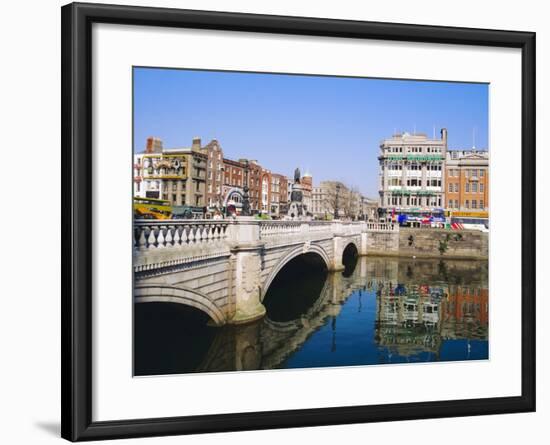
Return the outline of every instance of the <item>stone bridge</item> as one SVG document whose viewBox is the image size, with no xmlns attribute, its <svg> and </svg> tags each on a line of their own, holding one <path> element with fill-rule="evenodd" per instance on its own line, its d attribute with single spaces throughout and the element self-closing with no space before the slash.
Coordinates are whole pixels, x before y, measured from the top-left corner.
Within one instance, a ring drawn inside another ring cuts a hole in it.
<svg viewBox="0 0 550 445">
<path fill-rule="evenodd" d="M 391 250 L 397 250 L 399 241 L 398 227 L 390 223 L 378 222 L 306 221 L 263 221 L 245 217 L 222 220 L 172 220 L 160 221 L 138 220 L 134 222 L 134 298 L 137 303 L 166 302 L 185 304 L 205 312 L 215 325 L 246 323 L 263 317 L 265 310 L 262 302 L 272 281 L 288 262 L 300 255 L 313 254 L 321 258 L 329 271 L 343 270 L 343 255 L 346 248 L 352 244 L 359 255 L 367 255 L 371 247 L 378 249 L 381 243 Z"/>
</svg>

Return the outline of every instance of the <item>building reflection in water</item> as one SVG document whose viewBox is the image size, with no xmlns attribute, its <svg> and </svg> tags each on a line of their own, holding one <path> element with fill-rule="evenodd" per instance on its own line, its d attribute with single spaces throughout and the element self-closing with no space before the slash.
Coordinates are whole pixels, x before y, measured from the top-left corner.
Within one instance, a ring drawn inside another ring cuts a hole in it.
<svg viewBox="0 0 550 445">
<path fill-rule="evenodd" d="M 186 364 L 179 372 L 209 372 L 361 365 L 410 362 L 484 359 L 488 358 L 488 262 L 360 257 L 353 255 L 347 260 L 345 272 L 328 273 L 312 258 L 304 258 L 300 264 L 291 265 L 272 285 L 264 300 L 268 315 L 262 320 L 244 326 L 208 327 L 208 335 L 201 331 L 201 337 L 213 337 L 199 351 L 193 338 L 180 342 L 171 342 L 171 355 L 179 355 Z M 172 366 L 164 372 L 157 353 L 156 373 L 179 373 Z M 150 330 L 156 328 L 143 323 L 137 330 Z M 148 356 L 141 356 L 140 363 L 147 363 Z M 136 375 L 143 375 L 148 372 L 140 373 L 137 366 Z"/>
</svg>

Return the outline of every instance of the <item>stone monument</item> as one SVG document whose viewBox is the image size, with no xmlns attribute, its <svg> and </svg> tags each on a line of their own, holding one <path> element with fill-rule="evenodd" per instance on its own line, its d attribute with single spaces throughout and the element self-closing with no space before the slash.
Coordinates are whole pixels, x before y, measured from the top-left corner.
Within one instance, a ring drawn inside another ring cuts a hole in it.
<svg viewBox="0 0 550 445">
<path fill-rule="evenodd" d="M 294 220 L 299 219 L 305 219 L 307 215 L 307 211 L 306 207 L 303 203 L 303 188 L 300 182 L 301 178 L 300 172 L 299 168 L 296 168 L 294 174 L 294 182 L 291 189 L 291 200 L 287 214 L 289 218 Z"/>
</svg>

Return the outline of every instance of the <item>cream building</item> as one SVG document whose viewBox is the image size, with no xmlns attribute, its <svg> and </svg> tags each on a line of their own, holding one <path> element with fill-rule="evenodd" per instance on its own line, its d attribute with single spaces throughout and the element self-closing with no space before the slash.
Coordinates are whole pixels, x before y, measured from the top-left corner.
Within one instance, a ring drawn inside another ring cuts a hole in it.
<svg viewBox="0 0 550 445">
<path fill-rule="evenodd" d="M 441 139 L 429 138 L 424 134 L 418 134 L 400 133 L 382 141 L 380 145 L 379 166 L 379 191 L 380 207 L 388 213 L 394 211 L 398 213 L 423 213 L 440 212 L 445 204 L 445 160 L 447 149 L 447 129 L 441 129 Z"/>
</svg>

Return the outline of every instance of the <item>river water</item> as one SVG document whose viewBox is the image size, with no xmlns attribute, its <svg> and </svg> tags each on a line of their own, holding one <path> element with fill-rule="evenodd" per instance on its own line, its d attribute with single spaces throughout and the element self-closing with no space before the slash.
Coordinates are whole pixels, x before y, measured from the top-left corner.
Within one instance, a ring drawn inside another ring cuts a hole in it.
<svg viewBox="0 0 550 445">
<path fill-rule="evenodd" d="M 135 304 L 135 330 L 134 375 L 147 375 L 320 367 L 488 359 L 488 265 L 486 261 L 431 260 L 352 256 L 346 260 L 346 271 L 329 273 L 312 258 L 299 258 L 285 266 L 272 284 L 263 302 L 267 310 L 267 316 L 256 322 L 239 326 L 211 327 L 205 315 L 182 305 L 163 303 Z"/>
</svg>

